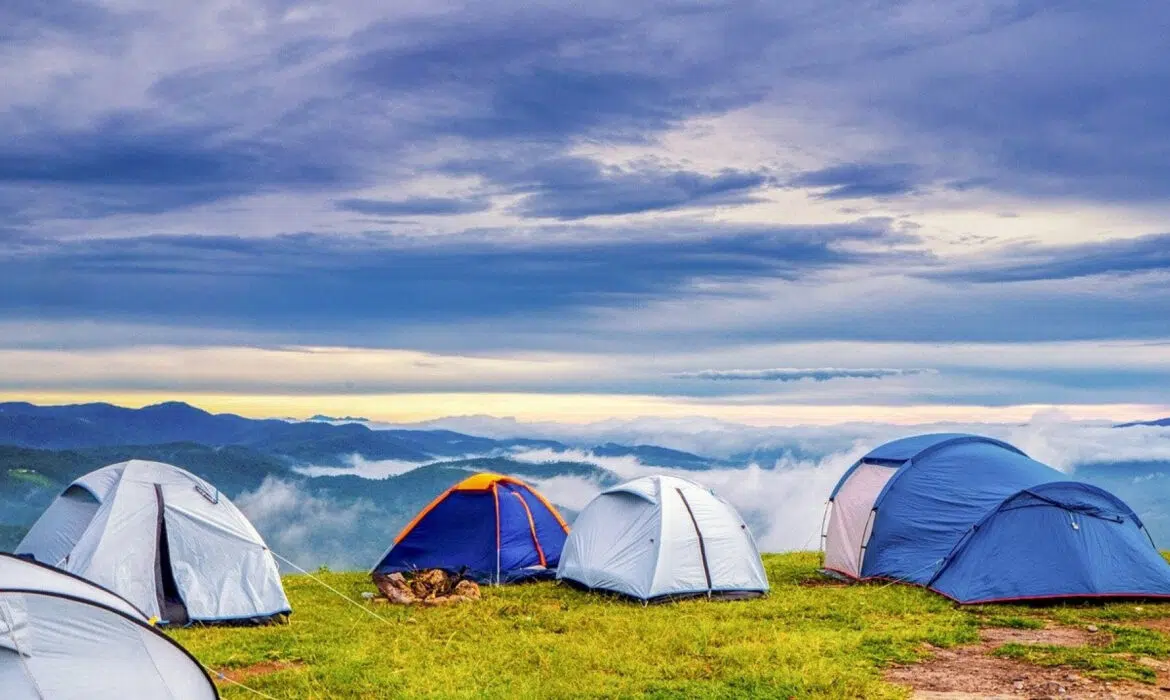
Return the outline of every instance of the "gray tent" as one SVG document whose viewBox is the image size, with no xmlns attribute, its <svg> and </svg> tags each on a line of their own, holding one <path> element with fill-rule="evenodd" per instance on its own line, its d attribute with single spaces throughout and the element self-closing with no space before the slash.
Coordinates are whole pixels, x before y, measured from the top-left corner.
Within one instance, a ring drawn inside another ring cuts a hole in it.
<svg viewBox="0 0 1170 700">
<path fill-rule="evenodd" d="M 770 588 L 753 537 L 735 508 L 705 487 L 684 479 L 667 476 L 650 476 L 627 482 L 602 492 L 579 513 L 561 554 L 557 577 L 586 588 L 610 591 L 643 600 L 696 596 L 745 597 L 762 594 Z"/>
<path fill-rule="evenodd" d="M 167 622 L 263 621 L 290 612 L 274 558 L 252 524 L 223 494 L 206 482 L 177 467 L 156 462 L 133 460 L 96 470 L 77 479 L 47 508 L 15 551 L 86 578 L 121 595 L 149 615 Z"/>
<path fill-rule="evenodd" d="M 144 614 L 118 595 L 65 572 L 0 553 L 0 695 L 6 700 L 156 700 L 160 698 L 181 698 L 185 700 L 213 700 L 219 697 L 215 686 L 198 661 L 147 622 Z"/>
</svg>

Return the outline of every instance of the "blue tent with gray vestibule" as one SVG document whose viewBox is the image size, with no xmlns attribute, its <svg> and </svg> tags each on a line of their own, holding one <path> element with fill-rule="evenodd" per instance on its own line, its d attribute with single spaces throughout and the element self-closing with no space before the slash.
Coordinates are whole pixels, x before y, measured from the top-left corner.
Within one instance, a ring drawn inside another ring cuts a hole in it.
<svg viewBox="0 0 1170 700">
<path fill-rule="evenodd" d="M 1140 519 L 1119 497 L 1033 460 L 1015 446 L 987 437 L 958 434 L 931 434 L 897 440 L 875 449 L 846 471 L 831 494 L 822 534 L 826 571 L 854 579 L 883 579 L 921 585 L 963 604 L 1062 598 L 1170 597 L 1170 568 L 1150 539 Z"/>
</svg>

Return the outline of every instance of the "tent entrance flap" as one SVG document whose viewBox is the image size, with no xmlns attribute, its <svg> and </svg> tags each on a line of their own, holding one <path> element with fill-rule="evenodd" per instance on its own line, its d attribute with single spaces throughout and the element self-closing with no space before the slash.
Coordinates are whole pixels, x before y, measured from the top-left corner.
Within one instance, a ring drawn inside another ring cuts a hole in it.
<svg viewBox="0 0 1170 700">
<path fill-rule="evenodd" d="M 862 555 L 870 529 L 869 524 L 876 499 L 887 483 L 899 469 L 895 467 L 864 463 L 857 467 L 842 486 L 833 500 L 825 540 L 824 568 L 856 578 L 862 578 Z"/>
<path fill-rule="evenodd" d="M 155 490 L 158 507 L 157 550 L 156 565 L 156 589 L 158 593 L 159 607 L 162 620 L 170 624 L 185 625 L 190 621 L 187 609 L 180 593 L 174 576 L 165 517 L 165 505 L 161 485 L 155 484 Z"/>
</svg>

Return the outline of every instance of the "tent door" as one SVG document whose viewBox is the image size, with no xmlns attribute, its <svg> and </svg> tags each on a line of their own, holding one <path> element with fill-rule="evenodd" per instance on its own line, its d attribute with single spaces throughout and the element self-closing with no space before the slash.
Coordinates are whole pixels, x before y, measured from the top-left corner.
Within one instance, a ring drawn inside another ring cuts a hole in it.
<svg viewBox="0 0 1170 700">
<path fill-rule="evenodd" d="M 169 624 L 184 625 L 189 622 L 189 616 L 175 580 L 170 555 L 168 538 L 165 520 L 165 506 L 161 486 L 156 483 L 155 488 L 158 513 L 158 520 L 155 577 L 161 618 Z"/>
<path fill-rule="evenodd" d="M 856 578 L 861 578 L 864 548 L 872 529 L 873 510 L 876 499 L 888 481 L 899 470 L 895 467 L 864 463 L 859 466 L 840 489 L 833 500 L 825 541 L 824 568 Z"/>
</svg>

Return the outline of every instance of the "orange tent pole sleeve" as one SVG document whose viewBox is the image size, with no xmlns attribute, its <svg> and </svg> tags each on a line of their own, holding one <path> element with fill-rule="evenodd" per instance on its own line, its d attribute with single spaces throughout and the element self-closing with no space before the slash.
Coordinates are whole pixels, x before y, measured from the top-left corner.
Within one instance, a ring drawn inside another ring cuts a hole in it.
<svg viewBox="0 0 1170 700">
<path fill-rule="evenodd" d="M 498 493 L 498 485 L 494 482 L 491 487 L 495 507 L 496 525 L 496 543 L 497 561 L 496 579 L 497 586 L 500 582 L 500 567 L 501 545 L 501 532 L 500 513 Z"/>
<path fill-rule="evenodd" d="M 568 533 L 570 529 L 556 508 L 541 494 L 533 489 L 525 483 L 518 481 L 518 483 L 526 489 L 542 503 L 555 518 L 565 532 Z"/>
</svg>

